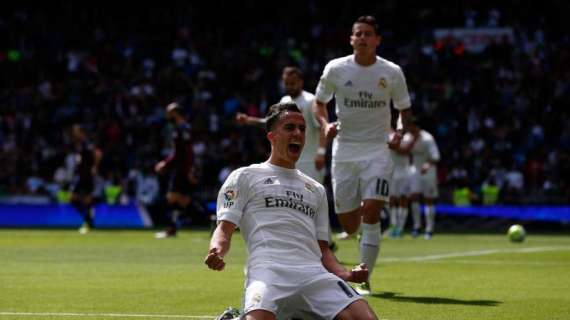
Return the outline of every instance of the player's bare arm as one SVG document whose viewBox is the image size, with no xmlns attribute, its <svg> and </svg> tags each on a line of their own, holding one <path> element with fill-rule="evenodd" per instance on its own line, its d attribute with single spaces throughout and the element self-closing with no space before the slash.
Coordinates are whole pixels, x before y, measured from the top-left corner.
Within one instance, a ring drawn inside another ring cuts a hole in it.
<svg viewBox="0 0 570 320">
<path fill-rule="evenodd" d="M 437 160 L 430 160 L 422 164 L 421 171 L 420 171 L 422 175 L 426 174 L 429 170 L 432 166 L 433 167 L 437 166 Z"/>
<path fill-rule="evenodd" d="M 328 123 L 328 117 L 327 104 L 316 99 L 313 105 L 313 111 L 317 120 L 321 126 L 321 130 L 322 130 L 326 139 L 329 140 L 333 139 L 337 135 L 338 131 L 338 123 L 334 122 L 335 123 Z"/>
<path fill-rule="evenodd" d="M 402 135 L 400 132 L 396 131 L 388 143 L 389 148 L 392 150 L 396 150 L 400 147 L 403 136 Z"/>
<path fill-rule="evenodd" d="M 400 110 L 400 114 L 402 121 L 403 131 L 405 132 L 409 132 L 413 120 L 412 119 L 413 116 L 411 108 L 407 108 L 407 109 Z"/>
<path fill-rule="evenodd" d="M 248 125 L 263 129 L 265 128 L 266 120 L 265 118 L 261 118 L 247 115 L 243 113 L 238 112 L 237 114 L 236 112 L 236 122 L 239 124 L 244 125 Z"/>
<path fill-rule="evenodd" d="M 219 271 L 223 270 L 225 266 L 224 256 L 226 255 L 230 248 L 231 240 L 234 230 L 235 232 L 236 225 L 230 222 L 226 221 L 221 221 L 216 228 L 213 234 L 210 244 L 210 248 L 206 257 L 204 261 L 207 266 L 211 269 Z"/>
<path fill-rule="evenodd" d="M 325 160 L 327 141 L 323 130 L 320 130 L 319 139 L 319 146 L 317 152 L 315 156 L 315 166 L 317 170 L 320 170 L 325 167 Z"/>
<path fill-rule="evenodd" d="M 327 241 L 318 240 L 322 255 L 321 259 L 324 267 L 330 272 L 336 275 L 342 279 L 348 281 L 358 283 L 365 282 L 368 278 L 368 269 L 365 264 L 361 264 L 356 266 L 350 270 L 348 270 L 341 265 L 336 258 L 334 254 L 330 249 Z"/>
<path fill-rule="evenodd" d="M 103 156 L 103 155 L 102 151 L 98 148 L 97 147 L 94 151 L 94 161 L 93 166 L 91 170 L 93 175 L 97 175 L 98 171 L 99 165 Z"/>
</svg>

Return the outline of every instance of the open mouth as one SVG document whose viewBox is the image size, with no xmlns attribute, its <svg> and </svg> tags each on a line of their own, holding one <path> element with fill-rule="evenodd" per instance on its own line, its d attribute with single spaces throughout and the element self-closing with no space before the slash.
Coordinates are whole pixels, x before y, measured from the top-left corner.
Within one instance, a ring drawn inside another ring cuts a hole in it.
<svg viewBox="0 0 570 320">
<path fill-rule="evenodd" d="M 302 148 L 300 143 L 295 142 L 288 144 L 288 148 L 289 152 L 296 154 L 301 152 L 301 148 Z"/>
</svg>

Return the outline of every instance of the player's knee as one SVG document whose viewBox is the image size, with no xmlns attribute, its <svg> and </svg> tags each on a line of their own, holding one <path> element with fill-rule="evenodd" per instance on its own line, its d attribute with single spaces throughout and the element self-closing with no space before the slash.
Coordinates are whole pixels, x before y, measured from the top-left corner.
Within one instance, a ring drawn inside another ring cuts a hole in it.
<svg viewBox="0 0 570 320">
<path fill-rule="evenodd" d="M 346 219 L 340 218 L 339 220 L 343 230 L 349 234 L 353 234 L 357 232 L 359 228 L 360 224 L 360 220 L 356 221 L 352 219 Z"/>
<path fill-rule="evenodd" d="M 344 310 L 335 317 L 335 320 L 379 320 L 374 313 L 370 308 L 367 303 L 360 300 L 351 304 L 348 308 Z"/>
<path fill-rule="evenodd" d="M 245 320 L 272 320 L 276 319 L 275 315 L 271 312 L 264 310 L 255 310 L 246 314 L 244 317 Z"/>
<path fill-rule="evenodd" d="M 378 203 L 374 202 L 375 203 L 369 202 L 365 202 L 362 208 L 361 209 L 362 216 L 365 223 L 375 223 L 379 222 L 380 218 L 380 211 L 383 207 L 383 203 L 382 202 Z"/>
<path fill-rule="evenodd" d="M 337 215 L 339 221 L 344 231 L 348 233 L 349 234 L 353 234 L 357 232 L 360 226 L 361 220 L 361 215 L 360 208 L 355 210 Z"/>
</svg>

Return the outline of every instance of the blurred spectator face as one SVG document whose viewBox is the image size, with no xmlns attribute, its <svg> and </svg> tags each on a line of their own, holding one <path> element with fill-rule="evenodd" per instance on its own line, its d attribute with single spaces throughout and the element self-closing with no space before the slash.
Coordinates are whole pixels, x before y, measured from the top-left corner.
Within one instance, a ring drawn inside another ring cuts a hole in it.
<svg viewBox="0 0 570 320">
<path fill-rule="evenodd" d="M 168 105 L 166 109 L 166 117 L 167 121 L 174 123 L 175 123 L 176 115 L 180 107 L 177 103 L 172 103 Z"/>
<path fill-rule="evenodd" d="M 83 141 L 85 137 L 85 133 L 82 127 L 78 125 L 74 125 L 72 128 L 72 136 L 75 141 Z"/>
<path fill-rule="evenodd" d="M 368 24 L 364 23 L 354 23 L 352 30 L 352 34 L 350 38 L 350 43 L 356 53 L 363 54 L 376 54 L 376 48 L 380 45 L 381 37 L 375 33 L 374 27 Z"/>
<path fill-rule="evenodd" d="M 289 95 L 294 98 L 298 96 L 301 92 L 303 87 L 303 80 L 299 78 L 299 76 L 295 74 L 289 73 L 284 73 L 282 77 L 284 88 L 287 95 Z"/>
</svg>

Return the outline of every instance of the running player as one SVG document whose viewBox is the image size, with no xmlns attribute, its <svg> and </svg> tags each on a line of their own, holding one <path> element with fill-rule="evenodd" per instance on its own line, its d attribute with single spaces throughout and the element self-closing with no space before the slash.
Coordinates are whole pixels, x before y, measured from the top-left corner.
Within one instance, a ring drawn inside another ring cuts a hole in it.
<svg viewBox="0 0 570 320">
<path fill-rule="evenodd" d="M 381 41 L 376 20 L 370 16 L 362 16 L 353 23 L 350 43 L 353 49 L 353 54 L 330 61 L 325 67 L 316 91 L 315 111 L 328 140 L 334 138 L 332 154 L 332 179 L 335 209 L 341 225 L 349 235 L 358 231 L 362 222 L 362 235 L 360 243 L 360 260 L 367 264 L 371 273 L 379 253 L 381 236 L 380 223 L 380 212 L 389 196 L 389 185 L 392 174 L 392 162 L 389 148 L 396 148 L 401 140 L 401 134 L 396 134 L 393 140 L 389 140 L 391 117 L 390 106 L 391 102 L 401 115 L 405 130 L 411 114 L 411 104 L 404 75 L 400 67 L 394 63 L 376 55 L 376 50 Z M 339 122 L 332 123 L 328 122 L 327 104 L 333 97 L 336 98 L 336 114 Z M 370 294 L 370 283 L 368 280 L 359 287 L 360 294 Z"/>
<path fill-rule="evenodd" d="M 95 188 L 95 179 L 97 175 L 99 166 L 102 156 L 102 151 L 90 142 L 86 130 L 81 125 L 76 124 L 72 126 L 72 132 L 73 146 L 76 153 L 75 157 L 76 161 L 75 173 L 73 179 L 71 187 L 71 203 L 82 216 L 84 222 L 78 231 L 82 234 L 87 234 L 93 227 L 94 214 L 93 204 L 94 206 L 93 192 Z"/>
<path fill-rule="evenodd" d="M 168 189 L 166 196 L 166 200 L 171 214 L 171 219 L 165 231 L 159 232 L 154 235 L 157 238 L 175 237 L 178 229 L 178 221 L 181 215 L 187 212 L 192 202 L 191 194 L 193 189 L 197 182 L 193 172 L 193 153 L 190 127 L 183 114 L 183 110 L 179 104 L 174 102 L 170 104 L 166 107 L 166 117 L 168 121 L 172 122 L 175 126 L 172 136 L 173 146 L 173 153 L 167 158 L 159 162 L 155 165 L 155 171 L 159 174 L 170 173 Z"/>
</svg>

